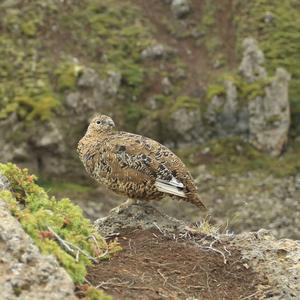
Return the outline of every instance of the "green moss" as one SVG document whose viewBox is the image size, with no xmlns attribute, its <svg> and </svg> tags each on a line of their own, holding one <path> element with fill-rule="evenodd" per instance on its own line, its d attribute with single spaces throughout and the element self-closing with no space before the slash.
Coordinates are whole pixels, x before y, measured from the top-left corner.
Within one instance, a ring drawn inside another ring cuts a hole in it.
<svg viewBox="0 0 300 300">
<path fill-rule="evenodd" d="M 35 20 L 28 20 L 30 21 L 24 22 L 21 25 L 21 29 L 23 33 L 29 37 L 33 37 L 36 36 L 37 30 L 37 24 Z"/>
<path fill-rule="evenodd" d="M 268 78 L 260 80 L 258 80 L 252 83 L 249 83 L 244 80 L 239 76 L 235 78 L 234 82 L 236 85 L 238 93 L 238 96 L 241 103 L 246 103 L 250 101 L 255 99 L 257 97 L 263 97 L 265 94 L 265 88 L 271 83 L 272 79 L 273 78 Z"/>
<path fill-rule="evenodd" d="M 53 96 L 49 95 L 45 95 L 45 96 L 37 98 L 37 99 L 26 97 L 27 96 L 21 97 L 17 97 L 16 100 L 19 105 L 19 109 L 17 110 L 21 117 L 25 117 L 27 121 L 31 121 L 35 119 L 39 119 L 43 121 L 50 119 L 51 115 L 53 111 L 59 104 L 59 103 Z"/>
<path fill-rule="evenodd" d="M 207 99 L 210 101 L 213 97 L 218 96 L 222 96 L 226 94 L 226 92 L 225 88 L 223 84 L 212 84 L 208 86 L 206 94 Z"/>
<path fill-rule="evenodd" d="M 52 197 L 51 199 L 44 190 L 35 183 L 36 178 L 28 173 L 26 169 L 21 170 L 12 164 L 0 164 L 0 172 L 6 176 L 11 184 L 10 191 L 5 190 L 0 192 L 1 198 L 7 202 L 12 213 L 20 222 L 25 230 L 33 239 L 42 253 L 54 255 L 71 276 L 75 283 L 79 283 L 83 282 L 87 271 L 86 269 L 91 263 L 90 259 L 80 253 L 78 260 L 66 252 L 58 244 L 49 230 L 51 228 L 62 238 L 85 251 L 89 255 L 95 257 L 100 255 L 109 248 L 111 253 L 119 249 L 118 245 L 115 244 L 107 245 L 104 239 L 95 230 L 89 220 L 83 217 L 81 209 L 66 198 L 59 201 Z M 90 238 L 92 235 L 96 238 L 97 244 Z"/>
<path fill-rule="evenodd" d="M 86 298 L 84 299 L 89 300 L 111 300 L 114 299 L 110 296 L 109 296 L 102 291 L 99 290 L 93 287 L 90 287 L 87 291 Z"/>
<path fill-rule="evenodd" d="M 175 102 L 171 108 L 171 113 L 183 108 L 185 109 L 192 110 L 199 109 L 200 107 L 199 100 L 196 99 L 188 96 L 180 96 L 176 98 Z"/>
<path fill-rule="evenodd" d="M 77 64 L 73 64 L 65 62 L 58 66 L 58 67 L 55 72 L 55 73 L 57 77 L 57 85 L 58 89 L 60 92 L 64 92 L 66 90 L 73 90 L 76 86 L 77 79 L 79 75 L 82 70 L 81 66 Z"/>
</svg>

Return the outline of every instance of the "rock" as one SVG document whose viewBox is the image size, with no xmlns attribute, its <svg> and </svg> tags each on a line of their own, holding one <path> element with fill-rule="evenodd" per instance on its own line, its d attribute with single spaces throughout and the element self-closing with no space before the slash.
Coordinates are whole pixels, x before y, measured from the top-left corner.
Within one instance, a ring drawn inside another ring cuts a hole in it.
<svg viewBox="0 0 300 300">
<path fill-rule="evenodd" d="M 171 4 L 171 8 L 172 12 L 175 16 L 175 17 L 179 18 L 183 18 L 184 17 L 190 13 L 191 9 L 189 2 L 186 0 L 173 0 Z"/>
<path fill-rule="evenodd" d="M 4 175 L 0 173 L 0 190 L 2 190 L 9 189 L 10 185 L 9 181 L 8 180 Z"/>
<path fill-rule="evenodd" d="M 54 147 L 56 148 L 60 146 L 63 140 L 63 137 L 56 124 L 52 122 L 47 122 L 43 127 L 38 130 L 37 135 L 34 139 L 35 145 L 38 147 L 45 147 L 49 148 L 50 147 Z"/>
<path fill-rule="evenodd" d="M 94 224 L 98 231 L 105 236 L 118 232 L 127 228 L 134 228 L 136 227 L 144 229 L 148 229 L 155 228 L 155 224 L 160 224 L 158 225 L 162 230 L 166 230 L 170 232 L 182 231 L 185 227 L 187 225 L 183 222 L 165 215 L 161 213 L 153 207 L 145 202 L 140 202 L 142 203 L 132 205 L 124 210 L 120 213 L 112 212 L 106 217 L 96 220 Z"/>
<path fill-rule="evenodd" d="M 96 86 L 98 84 L 99 80 L 99 76 L 96 72 L 96 71 L 90 68 L 83 68 L 83 69 L 79 78 L 77 84 L 79 87 L 88 88 L 92 88 Z"/>
<path fill-rule="evenodd" d="M 19 299 L 26 300 L 38 300 L 42 299 L 57 300 L 64 299 L 73 300 L 77 299 L 74 294 L 74 286 L 71 279 L 64 269 L 60 267 L 56 259 L 52 256 L 45 256 L 41 254 L 31 239 L 24 231 L 19 223 L 9 212 L 5 204 L 0 200 L 0 279 L 1 293 L 0 298 L 4 300 L 15 300 Z"/>
<path fill-rule="evenodd" d="M 274 18 L 274 16 L 272 12 L 269 11 L 265 12 L 265 13 L 263 17 L 264 18 L 264 22 L 268 24 L 273 22 Z"/>
<path fill-rule="evenodd" d="M 239 71 L 246 81 L 250 83 L 267 77 L 267 74 L 265 68 L 263 67 L 264 61 L 264 56 L 263 52 L 259 49 L 257 42 L 254 38 L 248 37 L 250 38 L 246 38 L 243 42 L 243 49 L 244 47 L 243 57 L 242 61 L 239 67 Z"/>
<path fill-rule="evenodd" d="M 142 51 L 141 56 L 142 59 L 154 59 L 165 58 L 168 54 L 170 51 L 164 45 L 160 44 L 155 44 L 153 45 L 148 47 Z"/>
<path fill-rule="evenodd" d="M 249 124 L 249 118 L 248 114 L 247 107 L 243 107 L 239 105 L 239 101 L 238 96 L 237 89 L 234 83 L 227 79 L 224 83 L 226 94 L 219 96 L 214 96 L 211 101 L 208 107 L 205 117 L 206 119 L 213 128 L 213 130 L 219 137 L 223 137 L 233 135 L 239 135 L 246 136 L 248 132 Z"/>
<path fill-rule="evenodd" d="M 169 130 L 170 132 L 170 138 L 172 135 L 177 142 L 177 146 L 183 146 L 192 145 L 196 143 L 203 142 L 204 128 L 202 122 L 200 109 L 198 110 L 195 109 L 193 110 L 185 108 L 181 108 L 171 114 L 171 121 Z"/>
<path fill-rule="evenodd" d="M 106 91 L 109 95 L 114 96 L 118 93 L 121 82 L 122 77 L 120 73 L 115 71 L 108 71 L 107 76 L 108 74 L 108 76 L 105 82 L 106 87 Z"/>
<path fill-rule="evenodd" d="M 163 78 L 161 83 L 163 92 L 165 95 L 169 95 L 170 94 L 172 89 L 172 85 L 168 77 L 165 77 Z"/>
<path fill-rule="evenodd" d="M 78 105 L 80 101 L 81 97 L 80 93 L 77 90 L 76 92 L 72 92 L 67 95 L 65 101 L 66 105 L 71 108 L 75 110 Z"/>
<path fill-rule="evenodd" d="M 221 234 L 212 227 L 210 229 L 200 222 L 197 227 L 187 223 L 169 217 L 161 213 L 149 205 L 144 203 L 132 205 L 126 208 L 119 213 L 112 212 L 106 217 L 98 220 L 94 223 L 101 235 L 110 236 L 117 236 L 123 231 L 127 232 L 138 230 L 146 230 L 148 229 L 157 230 L 164 236 L 177 241 L 177 238 L 182 241 L 186 238 L 185 243 L 191 241 L 201 249 L 207 249 L 214 244 L 214 248 L 224 259 L 224 263 L 228 269 L 230 264 L 226 259 L 238 251 L 239 260 L 243 263 L 243 267 L 247 269 L 251 268 L 255 273 L 255 277 L 260 283 L 256 288 L 256 292 L 252 296 L 258 299 L 272 299 L 276 300 L 285 299 L 299 299 L 300 291 L 300 267 L 299 263 L 300 255 L 300 242 L 287 239 L 280 240 L 276 240 L 270 232 L 262 228 L 256 232 L 239 234 Z M 201 237 L 197 240 L 197 234 Z M 136 242 L 132 240 L 132 246 Z M 221 247 L 217 248 L 218 242 Z M 201 267 L 201 260 L 199 263 Z"/>
<path fill-rule="evenodd" d="M 205 118 L 210 126 L 209 131 L 211 136 L 215 135 L 222 137 L 233 135 L 239 135 L 248 140 L 256 148 L 273 156 L 277 156 L 281 154 L 287 142 L 289 126 L 290 126 L 290 112 L 288 94 L 288 83 L 290 79 L 290 75 L 282 68 L 277 68 L 275 78 L 267 77 L 267 73 L 263 66 L 264 60 L 264 55 L 253 38 L 248 38 L 244 40 L 244 52 L 243 59 L 239 68 L 242 78 L 250 85 L 254 85 L 261 86 L 263 96 L 254 96 L 253 99 L 241 99 L 236 85 L 233 81 L 229 80 L 224 81 L 225 94 L 216 95 L 212 99 L 206 111 Z"/>
<path fill-rule="evenodd" d="M 261 278 L 265 277 L 271 290 L 267 291 L 262 287 L 259 287 L 258 290 L 264 297 L 258 299 L 271 299 L 275 300 L 286 299 L 299 299 L 300 293 L 300 266 L 299 262 L 300 258 L 300 242 L 286 239 L 280 240 L 276 240 L 272 235 L 265 231 L 260 230 L 256 233 L 244 233 L 235 237 L 232 243 L 242 250 L 242 259 L 247 261 L 248 264 L 258 273 Z"/>
<path fill-rule="evenodd" d="M 290 79 L 290 75 L 282 68 L 278 68 L 274 79 L 269 86 L 265 87 L 265 96 L 260 96 L 249 102 L 248 108 L 250 117 L 249 120 L 249 140 L 255 147 L 272 155 L 273 156 L 277 156 L 281 154 L 287 142 L 290 123 L 290 111 L 288 95 L 288 83 Z"/>
</svg>

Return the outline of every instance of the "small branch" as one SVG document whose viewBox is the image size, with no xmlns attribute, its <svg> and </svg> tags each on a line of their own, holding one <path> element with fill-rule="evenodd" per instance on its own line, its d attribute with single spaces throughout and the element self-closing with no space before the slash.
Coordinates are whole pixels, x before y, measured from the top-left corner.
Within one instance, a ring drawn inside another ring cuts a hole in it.
<svg viewBox="0 0 300 300">
<path fill-rule="evenodd" d="M 63 239 L 49 226 L 48 225 L 48 230 L 54 235 L 56 239 L 65 251 L 69 253 L 71 255 L 77 260 L 77 257 L 79 260 L 79 256 L 78 252 L 79 252 L 90 259 L 91 260 L 96 263 L 98 262 L 97 259 L 91 256 L 83 250 L 77 246 Z M 78 251 L 75 251 L 76 250 Z"/>
<path fill-rule="evenodd" d="M 160 269 L 157 270 L 158 273 L 164 280 L 163 286 L 165 286 L 167 282 L 168 278 L 166 278 L 162 272 L 161 273 Z"/>
<path fill-rule="evenodd" d="M 160 227 L 158 226 L 156 222 L 153 222 L 153 223 L 158 230 L 159 230 L 162 235 L 164 235 L 164 233 Z"/>
<path fill-rule="evenodd" d="M 66 252 L 67 252 L 73 256 L 74 256 L 74 251 L 75 253 L 74 249 L 71 248 L 66 241 L 61 238 L 52 228 L 48 226 L 48 230 L 52 233 L 58 242 Z"/>
</svg>

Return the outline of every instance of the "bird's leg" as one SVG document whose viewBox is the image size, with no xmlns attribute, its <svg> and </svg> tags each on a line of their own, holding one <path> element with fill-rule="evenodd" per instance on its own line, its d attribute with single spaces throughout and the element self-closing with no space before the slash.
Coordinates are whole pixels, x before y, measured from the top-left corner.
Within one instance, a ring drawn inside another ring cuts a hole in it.
<svg viewBox="0 0 300 300">
<path fill-rule="evenodd" d="M 112 211 L 109 212 L 114 212 L 118 214 L 129 207 L 130 206 L 134 204 L 138 204 L 139 202 L 139 200 L 135 199 L 128 198 L 127 200 L 116 207 L 110 210 Z"/>
</svg>

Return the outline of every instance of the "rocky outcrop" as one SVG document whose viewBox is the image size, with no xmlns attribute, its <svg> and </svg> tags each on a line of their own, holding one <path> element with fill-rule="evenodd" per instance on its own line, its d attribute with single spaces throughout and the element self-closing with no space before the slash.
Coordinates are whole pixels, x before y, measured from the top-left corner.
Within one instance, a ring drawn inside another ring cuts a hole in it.
<svg viewBox="0 0 300 300">
<path fill-rule="evenodd" d="M 271 154 L 271 155 L 276 156 L 280 155 L 287 143 L 289 127 L 290 127 L 290 109 L 288 95 L 288 82 L 290 79 L 290 75 L 283 68 L 277 68 L 274 80 L 265 89 L 265 96 L 259 96 L 249 102 L 248 106 L 249 114 L 249 141 L 257 148 Z"/>
<path fill-rule="evenodd" d="M 205 223 L 198 223 L 198 227 L 194 227 L 189 224 L 174 219 L 162 214 L 152 207 L 145 204 L 131 205 L 120 213 L 113 212 L 107 217 L 97 220 L 95 224 L 97 228 L 102 235 L 111 236 L 117 235 L 124 230 L 127 232 L 139 229 L 146 230 L 153 229 L 157 230 L 165 236 L 169 236 L 169 239 L 180 239 L 180 237 L 185 237 L 187 242 L 190 240 L 201 249 L 207 247 L 212 250 L 212 244 L 222 243 L 223 250 L 214 248 L 224 259 L 224 267 L 227 265 L 227 257 L 233 256 L 236 251 L 241 253 L 240 261 L 245 269 L 251 268 L 256 274 L 257 279 L 261 282 L 256 287 L 256 291 L 250 296 L 254 299 L 270 299 L 274 300 L 285 299 L 298 299 L 300 295 L 300 268 L 299 264 L 300 252 L 300 242 L 286 239 L 282 240 L 276 240 L 272 234 L 266 230 L 262 229 L 255 232 L 236 235 L 230 234 L 218 234 L 211 226 L 210 230 Z M 198 234 L 202 235 L 200 239 L 195 238 Z M 210 236 L 216 242 L 208 240 Z M 134 245 L 134 240 L 130 242 Z M 205 231 L 206 236 L 203 235 Z"/>
<path fill-rule="evenodd" d="M 31 238 L 25 232 L 16 218 L 12 216 L 4 202 L 0 198 L 0 283 L 1 289 L 0 294 L 0 298 L 4 300 L 24 299 L 25 300 L 36 300 L 45 298 L 51 300 L 70 299 L 76 299 L 74 292 L 74 286 L 71 279 L 64 269 L 60 267 L 57 261 L 54 257 L 49 255 L 45 256 L 41 254 Z M 9 188 L 9 182 L 4 176 L 0 174 L 0 190 Z"/>
<path fill-rule="evenodd" d="M 211 127 L 211 135 L 217 135 L 221 137 L 233 135 L 241 135 L 257 148 L 273 156 L 277 156 L 281 154 L 287 142 L 290 123 L 290 108 L 288 94 L 288 83 L 290 79 L 290 75 L 282 68 L 278 68 L 274 78 L 268 77 L 264 65 L 264 57 L 263 52 L 259 49 L 256 41 L 252 38 L 246 38 L 243 43 L 244 49 L 243 58 L 239 68 L 241 76 L 238 80 L 226 79 L 223 84 L 225 92 L 216 95 L 212 98 L 207 110 L 205 117 Z M 246 92 L 242 91 L 247 88 Z"/>
</svg>

